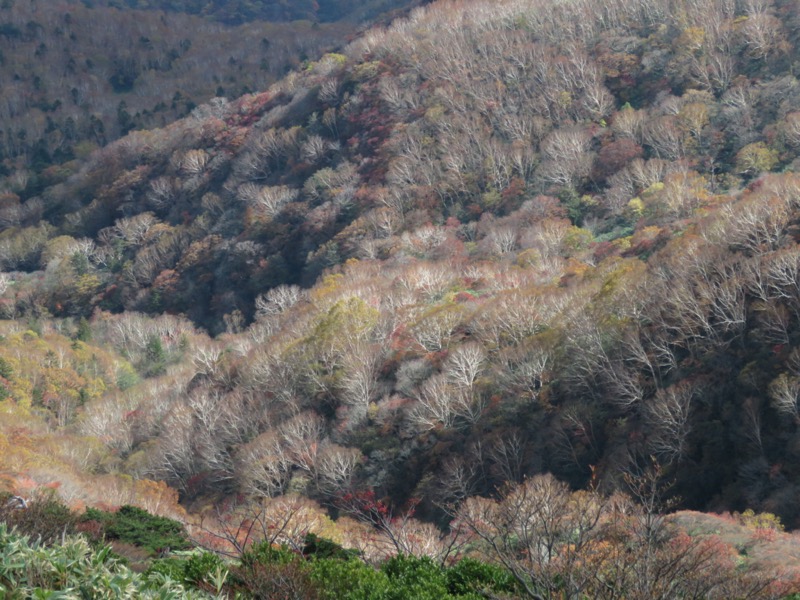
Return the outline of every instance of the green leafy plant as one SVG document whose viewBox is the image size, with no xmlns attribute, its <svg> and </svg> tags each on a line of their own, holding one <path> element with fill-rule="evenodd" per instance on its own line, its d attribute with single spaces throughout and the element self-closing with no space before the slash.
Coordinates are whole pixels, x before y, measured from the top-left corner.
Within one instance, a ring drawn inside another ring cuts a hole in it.
<svg viewBox="0 0 800 600">
<path fill-rule="evenodd" d="M 153 554 L 160 550 L 168 549 L 173 550 L 183 550 L 191 547 L 182 524 L 169 518 L 152 515 L 146 511 L 137 507 L 125 505 L 115 512 L 109 512 L 92 509 L 87 510 L 82 521 L 99 521 L 103 526 L 103 532 L 107 539 L 115 540 L 141 547 Z"/>
<path fill-rule="evenodd" d="M 0 596 L 5 600 L 19 600 L 33 598 L 92 599 L 139 598 L 150 600 L 190 600 L 210 597 L 201 591 L 190 589 L 162 574 L 141 575 L 130 570 L 115 558 L 109 547 L 94 550 L 85 537 L 68 537 L 59 545 L 48 546 L 9 530 L 6 524 L 0 523 Z"/>
</svg>

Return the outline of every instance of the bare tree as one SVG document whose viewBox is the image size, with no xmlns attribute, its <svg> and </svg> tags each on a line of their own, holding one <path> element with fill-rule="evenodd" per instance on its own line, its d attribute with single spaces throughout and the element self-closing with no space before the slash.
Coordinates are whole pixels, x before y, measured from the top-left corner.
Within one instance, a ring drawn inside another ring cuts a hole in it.
<svg viewBox="0 0 800 600">
<path fill-rule="evenodd" d="M 771 3 L 760 0 L 751 0 L 746 3 L 747 19 L 742 28 L 742 34 L 749 52 L 754 58 L 765 60 L 769 55 L 777 50 L 783 38 L 782 25 L 780 20 L 770 13 Z"/>
<path fill-rule="evenodd" d="M 415 394 L 416 404 L 410 415 L 411 422 L 425 431 L 439 427 L 449 428 L 453 426 L 457 415 L 456 405 L 459 401 L 459 397 L 466 392 L 451 385 L 443 375 L 434 375 L 424 382 Z"/>
<path fill-rule="evenodd" d="M 186 173 L 190 175 L 199 175 L 204 172 L 209 162 L 210 158 L 209 154 L 204 149 L 193 149 L 185 152 L 179 159 L 180 168 Z"/>
<path fill-rule="evenodd" d="M 475 342 L 470 342 L 458 346 L 450 352 L 443 367 L 443 372 L 448 379 L 456 385 L 466 389 L 471 390 L 483 370 L 487 357 L 485 349 L 479 344 Z"/>
<path fill-rule="evenodd" d="M 286 449 L 287 454 L 293 463 L 309 473 L 313 471 L 317 461 L 321 443 L 325 435 L 326 426 L 323 418 L 312 411 L 307 411 L 294 416 L 289 420 L 280 424 L 278 428 L 282 447 Z"/>
<path fill-rule="evenodd" d="M 570 493 L 569 488 L 548 474 L 530 478 L 521 484 L 509 487 L 499 501 L 476 497 L 468 499 L 458 511 L 457 518 L 485 545 L 491 556 L 509 570 L 529 597 L 540 600 L 551 597 L 557 593 L 566 593 L 567 597 L 576 598 L 589 588 L 593 577 L 581 568 L 583 554 L 600 534 L 600 520 L 604 507 L 602 499 L 592 492 Z"/>
<path fill-rule="evenodd" d="M 687 439 L 691 429 L 690 417 L 692 401 L 697 395 L 696 387 L 689 383 L 683 382 L 662 390 L 658 390 L 654 397 L 648 401 L 644 409 L 645 417 L 652 432 L 647 444 L 653 453 L 669 462 L 682 459 L 687 450 Z"/>
<path fill-rule="evenodd" d="M 0 297 L 4 294 L 9 287 L 12 282 L 11 276 L 7 273 L 3 272 L 0 272 Z"/>
<path fill-rule="evenodd" d="M 157 178 L 150 181 L 150 189 L 147 193 L 147 199 L 148 203 L 153 209 L 158 210 L 168 209 L 174 200 L 177 192 L 176 185 L 172 179 L 165 176 Z"/>
<path fill-rule="evenodd" d="M 220 552 L 233 558 L 238 558 L 255 543 L 265 543 L 269 545 L 283 544 L 297 551 L 302 550 L 306 536 L 309 532 L 319 532 L 326 520 L 324 513 L 313 501 L 296 495 L 288 495 L 275 498 L 260 498 L 256 501 L 249 501 L 239 504 L 218 506 L 212 511 L 203 515 L 203 519 L 199 525 L 189 527 L 190 533 L 197 529 L 204 535 L 194 537 L 200 547 L 207 546 L 206 541 L 209 537 L 217 542 L 209 548 L 216 552 Z"/>
<path fill-rule="evenodd" d="M 783 133 L 790 145 L 796 148 L 800 146 L 800 111 L 789 113 L 784 120 L 784 124 Z"/>
<path fill-rule="evenodd" d="M 436 308 L 424 315 L 413 326 L 412 333 L 417 342 L 428 351 L 439 351 L 446 347 L 450 338 L 462 320 L 462 310 L 458 307 L 443 306 L 445 307 Z"/>
<path fill-rule="evenodd" d="M 800 421 L 800 378 L 783 373 L 770 383 L 769 388 L 769 395 L 774 408 L 780 413 L 789 417 L 796 421 Z"/>
<path fill-rule="evenodd" d="M 372 400 L 374 400 L 380 388 L 379 376 L 379 370 L 382 363 L 382 349 L 379 344 L 372 344 L 365 341 L 355 343 L 347 354 L 343 362 L 342 375 L 339 382 L 343 401 L 354 409 L 356 418 L 360 418 L 366 415 L 367 408 Z"/>
<path fill-rule="evenodd" d="M 552 365 L 552 356 L 549 350 L 536 344 L 530 344 L 523 347 L 510 350 L 499 355 L 502 368 L 501 382 L 517 395 L 521 394 L 533 400 L 537 399 L 542 388 L 549 382 Z"/>
<path fill-rule="evenodd" d="M 341 496 L 344 492 L 349 491 L 352 479 L 363 458 L 361 452 L 355 448 L 346 448 L 332 443 L 324 446 L 317 456 L 315 467 L 315 479 L 318 489 L 325 494 L 331 496 Z"/>
<path fill-rule="evenodd" d="M 237 454 L 237 476 L 243 491 L 255 496 L 266 496 L 271 497 L 279 495 L 284 492 L 290 479 L 292 462 L 282 443 L 281 437 L 275 431 L 268 431 L 240 448 Z"/>
<path fill-rule="evenodd" d="M 299 195 L 299 190 L 285 186 L 258 186 L 252 183 L 247 183 L 239 187 L 238 196 L 252 208 L 256 215 L 270 219 L 274 218 L 288 204 L 296 200 Z"/>
<path fill-rule="evenodd" d="M 556 185 L 573 186 L 589 174 L 593 158 L 590 149 L 591 136 L 588 131 L 577 128 L 555 129 L 542 143 L 542 152 L 547 159 L 540 167 L 542 176 L 548 181 Z"/>
<path fill-rule="evenodd" d="M 518 482 L 522 481 L 525 471 L 525 441 L 519 431 L 514 430 L 497 438 L 489 447 L 488 454 L 499 473 L 501 478 L 505 482 Z"/>
<path fill-rule="evenodd" d="M 259 317 L 265 317 L 270 315 L 281 314 L 293 306 L 298 302 L 305 298 L 305 293 L 299 286 L 282 284 L 258 296 L 255 303 L 256 310 Z"/>
</svg>

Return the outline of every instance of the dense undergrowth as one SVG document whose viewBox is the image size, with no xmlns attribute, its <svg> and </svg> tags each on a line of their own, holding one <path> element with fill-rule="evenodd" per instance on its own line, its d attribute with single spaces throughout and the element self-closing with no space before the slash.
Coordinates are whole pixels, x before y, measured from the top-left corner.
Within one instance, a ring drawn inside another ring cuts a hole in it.
<svg viewBox="0 0 800 600">
<path fill-rule="evenodd" d="M 230 558 L 194 546 L 182 524 L 126 505 L 113 512 L 87 511 L 81 515 L 73 514 L 50 494 L 34 498 L 23 507 L 7 505 L 0 513 L 0 591 L 4 598 L 257 598 L 309 600 L 477 600 L 481 598 L 555 598 L 568 594 L 589 598 L 785 598 L 799 586 L 789 573 L 751 561 L 743 549 L 736 550 L 718 537 L 701 534 L 689 536 L 666 524 L 662 517 L 633 511 L 626 515 L 604 514 L 601 535 L 589 535 L 593 510 L 586 497 L 574 496 L 567 510 L 574 515 L 557 517 L 560 498 L 555 494 L 546 499 L 554 503 L 548 527 L 540 529 L 542 513 L 517 505 L 528 514 L 539 544 L 548 544 L 543 563 L 524 550 L 526 533 L 499 529 L 486 536 L 478 535 L 446 556 L 397 553 L 373 563 L 357 549 L 347 549 L 307 530 L 279 544 L 280 533 L 254 541 Z M 774 517 L 749 515 L 748 519 L 759 519 L 760 537 L 775 529 Z M 543 478 L 534 484 L 542 489 L 516 490 L 544 501 L 541 492 L 555 482 Z M 499 542 L 505 534 L 515 537 L 513 553 Z"/>
</svg>

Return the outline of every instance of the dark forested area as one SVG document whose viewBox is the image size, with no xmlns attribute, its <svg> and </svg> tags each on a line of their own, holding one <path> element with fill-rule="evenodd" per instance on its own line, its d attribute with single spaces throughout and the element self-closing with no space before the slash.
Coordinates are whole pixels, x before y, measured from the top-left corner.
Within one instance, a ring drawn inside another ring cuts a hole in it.
<svg viewBox="0 0 800 600">
<path fill-rule="evenodd" d="M 266 21 L 284 21 L 305 20 L 331 22 L 344 20 L 356 22 L 383 16 L 383 18 L 395 11 L 400 11 L 421 3 L 408 0 L 211 0 L 81 0 L 87 7 L 104 6 L 142 10 L 159 10 L 204 16 L 223 23 L 236 25 L 257 20 Z"/>
</svg>

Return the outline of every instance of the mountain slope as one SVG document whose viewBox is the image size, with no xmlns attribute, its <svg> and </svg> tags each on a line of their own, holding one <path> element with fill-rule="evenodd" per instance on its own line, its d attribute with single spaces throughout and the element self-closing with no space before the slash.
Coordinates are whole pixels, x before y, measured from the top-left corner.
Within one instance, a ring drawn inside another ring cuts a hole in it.
<svg viewBox="0 0 800 600">
<path fill-rule="evenodd" d="M 339 47 L 355 34 L 367 14 L 352 15 L 347 22 L 316 23 L 301 21 L 280 24 L 262 21 L 263 14 L 240 20 L 235 26 L 177 10 L 159 11 L 154 3 L 142 3 L 140 11 L 136 3 L 86 3 L 63 0 L 55 2 L 7 2 L 0 6 L 0 80 L 4 96 L 0 108 L 0 188 L 5 196 L 1 206 L 16 208 L 15 196 L 23 201 L 39 194 L 43 188 L 63 180 L 93 150 L 133 130 L 163 126 L 189 114 L 194 107 L 216 96 L 234 97 L 266 87 L 307 60 L 318 58 L 324 51 Z M 0 226 L 15 225 L 15 214 L 0 216 Z M 233 9 L 233 2 L 216 8 Z M 369 13 L 370 17 L 387 16 L 382 13 Z"/>
<path fill-rule="evenodd" d="M 217 0 L 213 3 L 202 0 L 167 1 L 139 0 L 84 0 L 84 4 L 129 8 L 159 10 L 200 15 L 228 24 L 239 24 L 256 20 L 269 21 L 291 21 L 300 19 L 327 22 L 344 20 L 358 22 L 384 16 L 389 12 L 404 10 L 415 3 L 395 0 L 361 0 L 344 2 L 340 0 L 304 1 L 287 2 L 279 0 Z"/>
<path fill-rule="evenodd" d="M 798 250 L 800 86 L 796 79 L 798 17 L 791 3 L 731 5 L 719 2 L 506 2 L 439 2 L 356 40 L 341 54 L 329 54 L 264 91 L 229 102 L 217 100 L 162 129 L 134 133 L 89 157 L 75 174 L 21 205 L 20 226 L 0 233 L 6 317 L 89 315 L 103 340 L 126 352 L 147 320 L 127 311 L 180 313 L 220 336 L 187 347 L 186 361 L 144 376 L 166 381 L 173 393 L 125 403 L 105 397 L 86 404 L 74 426 L 108 413 L 103 438 L 133 440 L 122 452 L 127 469 L 165 478 L 189 499 L 239 491 L 256 495 L 299 491 L 327 501 L 352 488 L 372 488 L 397 502 L 420 496 L 422 515 L 441 516 L 437 506 L 546 470 L 577 486 L 624 487 L 623 474 L 657 458 L 686 507 L 770 510 L 796 527 L 799 444 Z"/>
</svg>

